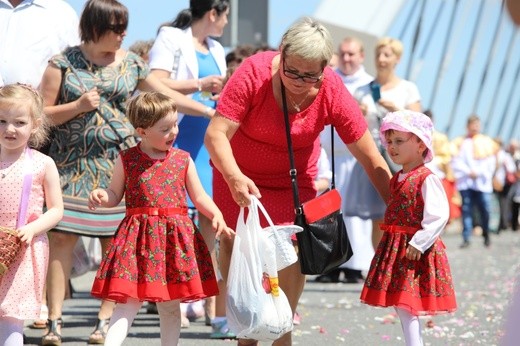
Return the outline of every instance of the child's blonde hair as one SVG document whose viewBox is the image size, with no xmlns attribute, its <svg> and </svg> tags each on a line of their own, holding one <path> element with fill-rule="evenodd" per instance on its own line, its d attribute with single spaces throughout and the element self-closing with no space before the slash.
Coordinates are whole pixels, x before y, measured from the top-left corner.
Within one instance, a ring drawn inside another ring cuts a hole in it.
<svg viewBox="0 0 520 346">
<path fill-rule="evenodd" d="M 11 107 L 25 108 L 28 112 L 32 123 L 33 129 L 37 129 L 31 135 L 28 142 L 29 147 L 40 148 L 48 140 L 49 124 L 48 118 L 44 113 L 43 100 L 40 94 L 30 86 L 18 83 L 20 84 L 11 84 L 0 87 L 0 108 L 13 108 Z"/>
<path fill-rule="evenodd" d="M 174 100 L 170 97 L 158 92 L 143 92 L 131 98 L 129 101 L 127 109 L 127 115 L 130 122 L 134 128 L 141 128 L 145 129 L 152 126 L 171 112 L 177 112 L 177 106 Z"/>
</svg>

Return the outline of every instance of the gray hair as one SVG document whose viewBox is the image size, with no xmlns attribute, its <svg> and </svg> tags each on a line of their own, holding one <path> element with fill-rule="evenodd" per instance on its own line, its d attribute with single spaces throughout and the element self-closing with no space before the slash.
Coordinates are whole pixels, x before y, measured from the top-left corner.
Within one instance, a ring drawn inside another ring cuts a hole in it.
<svg viewBox="0 0 520 346">
<path fill-rule="evenodd" d="M 294 55 L 307 60 L 320 61 L 323 67 L 327 66 L 334 52 L 333 43 L 330 33 L 322 24 L 308 17 L 304 17 L 292 25 L 283 36 L 280 46 L 280 50 L 283 56 Z"/>
</svg>

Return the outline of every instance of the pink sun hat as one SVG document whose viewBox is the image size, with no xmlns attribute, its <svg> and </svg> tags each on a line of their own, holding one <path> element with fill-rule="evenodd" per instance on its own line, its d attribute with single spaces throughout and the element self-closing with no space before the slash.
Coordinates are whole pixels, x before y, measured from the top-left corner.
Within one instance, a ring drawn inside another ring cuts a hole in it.
<svg viewBox="0 0 520 346">
<path fill-rule="evenodd" d="M 380 137 L 382 145 L 387 149 L 387 144 L 384 132 L 391 129 L 403 132 L 407 132 L 415 134 L 426 146 L 428 151 L 424 161 L 426 163 L 432 160 L 434 155 L 433 150 L 432 137 L 434 128 L 431 119 L 423 113 L 406 110 L 394 112 L 388 113 L 382 120 L 380 130 Z"/>
</svg>

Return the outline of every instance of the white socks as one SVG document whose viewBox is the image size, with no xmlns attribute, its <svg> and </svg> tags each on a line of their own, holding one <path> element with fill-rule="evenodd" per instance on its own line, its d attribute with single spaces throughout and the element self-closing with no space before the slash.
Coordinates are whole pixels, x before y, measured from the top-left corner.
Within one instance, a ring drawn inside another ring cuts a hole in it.
<svg viewBox="0 0 520 346">
<path fill-rule="evenodd" d="M 142 303 L 137 300 L 133 299 L 128 299 L 127 303 L 118 303 L 115 308 L 113 314 L 111 318 L 109 328 L 105 340 L 105 345 L 117 346 L 122 344 L 126 337 L 128 333 L 130 327 L 142 304 Z"/>
<path fill-rule="evenodd" d="M 173 300 L 175 301 L 159 302 L 158 301 L 157 305 L 160 321 L 160 326 L 161 346 L 179 345 L 178 344 L 180 336 L 181 326 L 181 321 L 180 300 Z"/>
<path fill-rule="evenodd" d="M 405 338 L 406 346 L 423 346 L 423 343 L 421 329 L 421 325 L 418 316 L 412 314 L 406 310 L 400 308 L 394 307 L 397 313 L 401 322 L 403 332 Z"/>
<path fill-rule="evenodd" d="M 118 346 L 122 344 L 126 337 L 130 327 L 143 302 L 133 299 L 129 299 L 126 304 L 118 303 L 115 307 L 105 341 L 105 345 Z M 180 304 L 179 300 L 164 302 L 158 302 L 157 305 L 160 321 L 161 346 L 166 346 L 177 345 L 179 340 L 181 327 L 181 319 Z"/>
<path fill-rule="evenodd" d="M 23 346 L 23 334 L 24 320 L 20 320 L 15 318 L 7 317 L 0 317 L 0 345 L 7 346 Z"/>
</svg>

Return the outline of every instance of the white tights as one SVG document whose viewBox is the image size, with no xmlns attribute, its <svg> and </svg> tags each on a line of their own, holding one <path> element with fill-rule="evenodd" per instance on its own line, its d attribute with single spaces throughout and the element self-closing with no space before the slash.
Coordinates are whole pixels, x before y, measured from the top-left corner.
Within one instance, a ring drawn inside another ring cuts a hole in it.
<svg viewBox="0 0 520 346">
<path fill-rule="evenodd" d="M 23 346 L 23 332 L 24 320 L 8 317 L 0 317 L 0 345 L 7 346 Z"/>
<path fill-rule="evenodd" d="M 423 346 L 423 343 L 421 329 L 421 325 L 418 316 L 414 315 L 407 311 L 403 309 L 395 307 L 395 309 L 399 317 L 404 335 L 406 344 L 406 346 Z"/>
<path fill-rule="evenodd" d="M 105 345 L 121 345 L 126 337 L 130 327 L 142 304 L 142 303 L 134 299 L 130 299 L 125 303 L 118 303 L 111 318 L 109 327 L 105 341 Z M 157 305 L 160 321 L 160 330 L 161 346 L 177 345 L 180 337 L 181 324 L 180 301 L 175 299 L 174 301 L 158 302 Z"/>
</svg>

